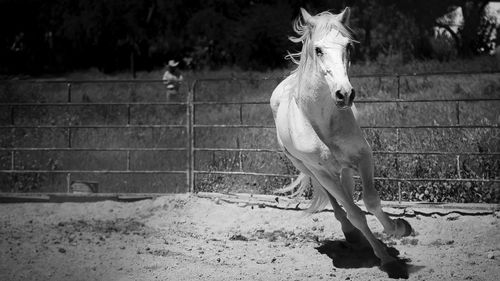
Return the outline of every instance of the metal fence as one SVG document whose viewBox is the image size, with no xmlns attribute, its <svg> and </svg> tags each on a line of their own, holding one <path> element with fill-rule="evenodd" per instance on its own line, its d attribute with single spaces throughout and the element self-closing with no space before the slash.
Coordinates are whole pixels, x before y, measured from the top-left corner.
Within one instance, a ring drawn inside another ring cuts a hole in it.
<svg viewBox="0 0 500 281">
<path fill-rule="evenodd" d="M 10 166 L 3 165 L 0 175 L 27 174 L 65 174 L 67 181 L 67 192 L 70 187 L 72 174 L 79 173 L 106 174 L 143 174 L 147 175 L 162 174 L 175 174 L 184 176 L 186 181 L 186 188 L 179 191 L 195 192 L 195 176 L 206 174 L 233 175 L 242 175 L 276 177 L 293 177 L 293 175 L 251 172 L 243 170 L 237 171 L 228 171 L 196 169 L 195 164 L 197 160 L 196 153 L 206 151 L 224 151 L 240 153 L 251 152 L 263 152 L 280 153 L 277 149 L 249 148 L 227 148 L 205 147 L 198 146 L 195 140 L 196 130 L 203 128 L 238 128 L 242 129 L 251 128 L 271 129 L 275 126 L 263 124 L 243 124 L 242 117 L 242 106 L 247 105 L 267 105 L 269 100 L 249 101 L 233 101 L 197 100 L 200 94 L 199 85 L 206 82 L 215 83 L 228 81 L 228 79 L 208 79 L 195 81 L 190 86 L 184 101 L 170 102 L 153 101 L 129 102 L 75 102 L 73 96 L 72 89 L 74 85 L 99 83 L 110 84 L 125 83 L 138 84 L 162 84 L 160 80 L 52 81 L 44 80 L 16 81 L 3 81 L 2 84 L 9 83 L 31 83 L 35 85 L 64 84 L 66 88 L 66 99 L 53 102 L 16 102 L 9 100 L 0 103 L 0 108 L 4 108 L 3 121 L 0 126 L 0 130 L 13 132 L 18 129 L 48 129 L 65 131 L 65 146 L 39 147 L 25 147 L 6 142 L 0 148 L 0 153 L 10 153 Z M 354 77 L 372 77 L 395 79 L 397 87 L 395 98 L 387 99 L 363 99 L 355 101 L 359 103 L 372 104 L 376 103 L 393 104 L 397 106 L 431 102 L 455 105 L 455 124 L 447 125 L 425 125 L 363 126 L 364 129 L 396 129 L 396 149 L 388 151 L 373 151 L 377 155 L 444 155 L 456 157 L 457 178 L 420 178 L 398 177 L 376 177 L 375 180 L 403 182 L 429 181 L 436 182 L 477 182 L 500 183 L 500 178 L 461 178 L 461 157 L 470 155 L 479 156 L 500 156 L 500 151 L 487 152 L 467 151 L 415 151 L 401 150 L 399 137 L 401 129 L 474 129 L 478 128 L 498 130 L 500 124 L 461 124 L 461 104 L 470 102 L 487 101 L 496 102 L 500 101 L 499 92 L 488 98 L 448 98 L 438 99 L 434 98 L 402 99 L 401 79 L 405 77 L 423 77 L 441 75 L 453 75 L 500 74 L 500 72 L 457 72 L 455 73 L 432 73 L 396 74 L 361 76 Z M 85 129 L 179 129 L 184 131 L 184 147 L 90 147 L 74 146 L 72 142 L 72 136 L 76 130 Z M 117 106 L 125 108 L 126 115 L 124 124 L 81 125 L 63 124 L 16 124 L 15 119 L 16 113 L 20 108 L 27 107 L 39 108 L 48 106 L 55 107 L 76 107 Z M 16 153 L 24 151 L 42 152 L 59 151 L 104 152 L 118 152 L 126 154 L 124 169 L 97 169 L 93 170 L 81 169 L 20 169 L 16 163 Z M 162 169 L 132 169 L 131 152 L 152 152 L 169 151 L 176 151 L 184 153 L 187 160 L 187 169 L 170 170 Z M 186 124 L 132 124 L 132 108 L 139 106 L 178 106 L 185 107 Z M 240 120 L 239 124 L 202 124 L 195 122 L 196 106 L 231 105 L 239 106 L 239 112 Z M 264 80 L 272 80 L 277 84 L 281 78 L 269 78 Z M 238 79 L 229 79 L 233 82 Z"/>
</svg>

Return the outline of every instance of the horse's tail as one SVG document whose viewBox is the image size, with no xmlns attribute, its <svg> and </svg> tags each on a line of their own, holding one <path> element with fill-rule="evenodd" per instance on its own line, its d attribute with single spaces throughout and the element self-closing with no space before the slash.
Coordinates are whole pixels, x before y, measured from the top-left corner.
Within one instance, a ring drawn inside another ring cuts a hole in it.
<svg viewBox="0 0 500 281">
<path fill-rule="evenodd" d="M 288 193 L 293 192 L 289 197 L 292 198 L 299 196 L 311 184 L 313 188 L 313 197 L 311 201 L 311 204 L 305 212 L 314 213 L 319 211 L 325 207 L 329 202 L 329 197 L 326 190 L 315 180 L 306 174 L 301 172 L 295 180 L 289 185 L 283 188 L 277 190 L 272 193 L 277 194 L 284 194 Z M 293 191 L 297 188 L 298 189 L 294 192 Z"/>
<path fill-rule="evenodd" d="M 329 196 L 328 192 L 316 179 L 312 179 L 311 182 L 313 189 L 313 197 L 311 201 L 311 204 L 306 211 L 309 213 L 315 213 L 320 211 L 326 207 L 329 203 Z"/>
<path fill-rule="evenodd" d="M 293 182 L 289 185 L 283 188 L 274 191 L 273 193 L 276 194 L 285 194 L 293 192 L 292 193 L 292 194 L 287 197 L 292 198 L 299 196 L 308 186 L 310 181 L 310 177 L 306 175 L 307 174 L 301 172 Z M 297 188 L 296 192 L 294 190 Z"/>
</svg>

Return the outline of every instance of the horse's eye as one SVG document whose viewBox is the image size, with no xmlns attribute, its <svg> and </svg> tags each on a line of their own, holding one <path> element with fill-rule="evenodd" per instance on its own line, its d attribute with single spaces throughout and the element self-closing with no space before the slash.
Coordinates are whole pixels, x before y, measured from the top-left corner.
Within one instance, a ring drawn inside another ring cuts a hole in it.
<svg viewBox="0 0 500 281">
<path fill-rule="evenodd" d="M 323 54 L 323 52 L 321 48 L 317 47 L 316 46 L 315 51 L 317 56 L 322 56 Z"/>
</svg>

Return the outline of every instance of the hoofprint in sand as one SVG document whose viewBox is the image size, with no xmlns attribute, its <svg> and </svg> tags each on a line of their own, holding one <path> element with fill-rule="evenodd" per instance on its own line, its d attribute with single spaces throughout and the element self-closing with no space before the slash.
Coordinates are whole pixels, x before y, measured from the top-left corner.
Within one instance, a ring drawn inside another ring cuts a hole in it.
<svg viewBox="0 0 500 281">
<path fill-rule="evenodd" d="M 387 274 L 379 269 L 371 253 L 344 242 L 340 226 L 330 211 L 309 215 L 300 211 L 245 204 L 231 204 L 216 198 L 201 198 L 195 195 L 170 195 L 131 203 L 107 201 L 94 203 L 29 203 L 0 205 L 0 280 L 387 280 Z M 413 236 L 400 239 L 389 237 L 382 232 L 382 227 L 372 215 L 367 216 L 369 226 L 385 244 L 398 250 L 399 257 L 407 261 L 411 280 L 495 280 L 500 273 L 500 219 L 497 213 L 485 215 L 461 215 L 451 213 L 446 215 L 418 215 L 408 218 L 415 231 Z"/>
</svg>

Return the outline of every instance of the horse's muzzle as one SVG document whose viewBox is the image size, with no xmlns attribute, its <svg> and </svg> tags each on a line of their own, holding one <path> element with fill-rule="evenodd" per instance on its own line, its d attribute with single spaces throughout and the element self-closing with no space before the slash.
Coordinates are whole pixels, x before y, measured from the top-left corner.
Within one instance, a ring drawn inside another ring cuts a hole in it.
<svg viewBox="0 0 500 281">
<path fill-rule="evenodd" d="M 355 90 L 353 89 L 349 92 L 343 92 L 339 90 L 338 90 L 335 92 L 336 106 L 341 109 L 346 109 L 351 107 L 353 103 L 353 101 L 355 97 Z"/>
</svg>

